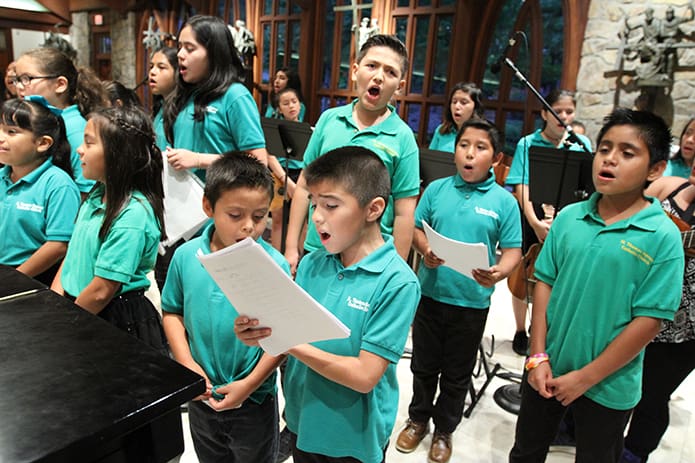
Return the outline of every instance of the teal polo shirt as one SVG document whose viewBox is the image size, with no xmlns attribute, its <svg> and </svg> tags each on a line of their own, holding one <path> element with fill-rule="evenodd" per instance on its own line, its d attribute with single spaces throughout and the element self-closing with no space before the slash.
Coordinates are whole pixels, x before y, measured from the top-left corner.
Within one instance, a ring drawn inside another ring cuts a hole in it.
<svg viewBox="0 0 695 463">
<path fill-rule="evenodd" d="M 155 116 L 153 120 L 153 127 L 156 139 L 156 144 L 163 153 L 169 144 L 167 140 L 164 128 L 163 117 L 163 108 L 162 106 Z"/>
<path fill-rule="evenodd" d="M 675 176 L 685 178 L 689 178 L 692 168 L 686 165 L 682 158 L 676 158 L 668 161 L 667 165 L 663 174 L 663 176 Z"/>
<path fill-rule="evenodd" d="M 352 330 L 348 338 L 312 343 L 318 348 L 337 355 L 357 357 L 362 349 L 386 359 L 389 364 L 384 374 L 372 391 L 363 394 L 338 384 L 318 374 L 293 357 L 289 356 L 283 385 L 286 401 L 285 414 L 288 428 L 297 435 L 297 447 L 306 452 L 317 453 L 335 457 L 351 456 L 364 463 L 377 463 L 381 461 L 395 422 L 398 405 L 398 381 L 396 375 L 396 365 L 402 354 L 420 294 L 417 278 L 408 265 L 398 256 L 391 237 L 384 236 L 387 242 L 357 263 L 347 268 L 342 265 L 339 255 L 332 255 L 322 250 L 306 255 L 299 264 L 296 279 L 297 283 Z"/>
<path fill-rule="evenodd" d="M 498 243 L 501 248 L 520 248 L 522 240 L 519 208 L 515 199 L 510 193 L 496 183 L 492 175 L 482 182 L 474 184 L 467 183 L 458 174 L 454 176 L 433 181 L 426 189 L 421 197 L 415 212 L 415 227 L 423 229 L 423 220 L 439 233 L 454 240 L 470 243 L 484 243 L 488 248 L 488 265 L 494 265 L 496 258 L 495 253 Z M 490 306 L 490 298 L 495 288 L 485 288 L 475 281 L 444 265 L 432 269 L 420 264 L 418 272 L 423 295 L 444 303 L 465 307 L 485 309 Z"/>
<path fill-rule="evenodd" d="M 27 175 L 13 183 L 10 177 L 11 166 L 0 167 L 0 250 L 0 264 L 16 267 L 23 263 L 47 241 L 68 242 L 71 238 L 80 202 L 80 194 L 72 178 L 61 169 L 53 165 L 49 159 Z"/>
<path fill-rule="evenodd" d="M 176 250 L 171 262 L 162 294 L 162 310 L 182 316 L 188 337 L 188 343 L 193 358 L 203 369 L 213 385 L 213 389 L 246 377 L 251 373 L 263 355 L 262 349 L 255 347 L 249 347 L 240 342 L 234 333 L 233 325 L 238 313 L 199 261 L 198 254 L 211 254 L 210 243 L 215 229 L 213 223 L 205 228 L 200 236 L 187 242 Z M 262 403 L 267 394 L 276 394 L 276 374 L 272 373 L 249 398 L 257 403 Z M 289 264 L 279 252 L 260 238 L 258 242 L 269 255 L 289 274 Z"/>
<path fill-rule="evenodd" d="M 72 105 L 63 109 L 61 114 L 66 128 L 66 133 L 68 141 L 71 147 L 71 162 L 74 178 L 80 192 L 87 193 L 91 190 L 95 183 L 95 180 L 85 179 L 82 173 L 81 161 L 76 149 L 83 143 L 84 135 L 84 130 L 87 122 L 80 112 L 77 105 Z"/>
<path fill-rule="evenodd" d="M 383 233 L 392 234 L 394 217 L 394 200 L 415 196 L 419 194 L 420 181 L 419 174 L 419 150 L 412 131 L 398 116 L 394 107 L 390 106 L 391 114 L 387 119 L 376 125 L 360 130 L 352 116 L 353 108 L 358 100 L 354 100 L 351 104 L 327 110 L 319 118 L 304 155 L 304 167 L 315 159 L 333 149 L 349 145 L 362 146 L 375 152 L 387 167 L 391 180 L 391 195 L 381 220 L 381 229 Z M 308 231 L 304 245 L 305 249 L 312 251 L 323 248 L 311 218 L 312 211 L 310 209 Z"/>
<path fill-rule="evenodd" d="M 507 185 L 529 184 L 528 150 L 530 146 L 538 146 L 557 149 L 557 146 L 547 141 L 541 134 L 542 130 L 539 129 L 532 133 L 520 139 L 516 147 L 512 163 L 506 181 Z M 590 140 L 587 137 L 577 134 L 577 135 L 591 151 L 592 147 Z M 569 149 L 573 151 L 582 151 L 583 149 L 579 144 L 572 144 Z"/>
<path fill-rule="evenodd" d="M 535 266 L 535 277 L 553 287 L 546 312 L 547 324 L 546 348 L 554 376 L 559 376 L 581 368 L 598 357 L 635 317 L 641 316 L 671 320 L 680 303 L 684 256 L 679 232 L 674 224 L 663 212 L 657 200 L 649 197 L 651 204 L 630 217 L 607 226 L 596 211 L 600 194 L 594 193 L 589 200 L 567 206 L 556 217 Z M 627 410 L 637 405 L 641 395 L 643 352 L 630 362 L 588 390 L 585 395 L 592 400 L 610 409 Z"/>
<path fill-rule="evenodd" d="M 444 134 L 441 134 L 440 130 L 441 128 L 441 123 L 435 130 L 433 138 L 430 142 L 429 149 L 455 153 L 455 141 L 457 134 L 457 130 L 451 130 Z"/>
<path fill-rule="evenodd" d="M 221 97 L 208 104 L 205 111 L 205 118 L 201 121 L 195 121 L 193 117 L 194 113 L 194 98 L 195 94 L 190 97 L 178 115 L 174 123 L 174 148 L 187 149 L 197 153 L 220 154 L 230 151 L 246 151 L 265 147 L 265 139 L 260 123 L 260 117 L 256 103 L 252 96 L 243 84 L 233 82 Z M 204 181 L 205 169 L 193 169 L 194 173 Z"/>
<path fill-rule="evenodd" d="M 99 184 L 90 194 L 80 208 L 73 235 L 80 238 L 70 241 L 63 266 L 61 282 L 66 293 L 76 298 L 92 280 L 96 276 L 121 283 L 121 287 L 115 295 L 150 287 L 147 273 L 153 269 L 161 236 L 159 224 L 148 201 L 142 193 L 135 191 L 129 201 L 113 221 L 105 239 L 99 239 L 99 231 L 104 219 L 105 205 L 102 201 L 104 190 L 103 184 Z"/>
</svg>

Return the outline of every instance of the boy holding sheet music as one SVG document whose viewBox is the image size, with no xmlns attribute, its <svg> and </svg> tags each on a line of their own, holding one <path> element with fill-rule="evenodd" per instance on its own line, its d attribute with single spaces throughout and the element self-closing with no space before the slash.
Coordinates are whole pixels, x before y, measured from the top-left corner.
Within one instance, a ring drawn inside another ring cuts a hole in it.
<svg viewBox="0 0 695 463">
<path fill-rule="evenodd" d="M 350 337 L 296 346 L 290 349 L 283 386 L 286 402 L 285 410 L 287 425 L 293 435 L 292 457 L 295 463 L 313 462 L 358 461 L 369 463 L 382 463 L 395 420 L 398 404 L 398 385 L 395 366 L 402 354 L 420 292 L 416 276 L 396 251 L 393 238 L 380 232 L 380 222 L 390 191 L 389 173 L 378 156 L 366 148 L 349 146 L 332 150 L 312 162 L 304 171 L 313 211 L 312 218 L 324 249 L 314 251 L 303 258 L 298 268 L 296 282 L 351 329 Z M 258 328 L 260 321 L 241 315 L 235 322 L 235 331 L 242 341 L 252 346 L 270 334 L 270 328 Z"/>
<path fill-rule="evenodd" d="M 265 227 L 273 191 L 273 180 L 266 167 L 250 155 L 238 152 L 223 156 L 212 164 L 207 171 L 203 210 L 214 221 L 205 228 L 200 236 L 185 243 L 174 254 L 162 294 L 163 324 L 175 360 L 204 377 L 208 387 L 206 392 L 189 404 L 189 418 L 193 443 L 200 462 L 214 462 L 226 460 L 248 462 L 272 462 L 277 457 L 278 419 L 276 376 L 275 371 L 283 356 L 271 357 L 258 348 L 245 346 L 234 335 L 232 322 L 238 314 L 197 258 L 199 253 L 208 254 L 227 247 L 248 237 L 257 241 L 288 274 L 289 266 L 280 253 L 260 238 Z"/>
<path fill-rule="evenodd" d="M 482 339 L 494 284 L 507 276 L 521 259 L 521 227 L 519 211 L 514 197 L 496 183 L 490 168 L 502 158 L 500 133 L 494 125 L 484 120 L 470 120 L 463 123 L 455 142 L 456 175 L 434 181 L 425 190 L 415 212 L 414 248 L 424 257 L 418 273 L 422 289 L 422 297 L 413 324 L 413 354 L 411 365 L 413 376 L 413 394 L 409 409 L 409 418 L 396 443 L 397 450 L 406 453 L 413 452 L 428 432 L 430 418 L 435 424 L 428 462 L 447 462 L 452 452 L 451 435 L 461 420 L 479 345 Z M 488 269 L 472 269 L 472 278 L 447 267 L 447 257 L 433 254 L 424 231 L 425 222 L 441 235 L 466 243 L 484 243 L 487 247 Z M 499 263 L 495 265 L 497 245 L 503 250 Z M 438 385 L 440 393 L 434 400 Z"/>
</svg>

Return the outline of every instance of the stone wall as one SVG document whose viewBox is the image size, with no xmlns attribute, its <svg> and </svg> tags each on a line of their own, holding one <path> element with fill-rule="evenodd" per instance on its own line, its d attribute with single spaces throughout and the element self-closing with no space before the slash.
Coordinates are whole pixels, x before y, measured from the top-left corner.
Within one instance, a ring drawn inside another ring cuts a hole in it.
<svg viewBox="0 0 695 463">
<path fill-rule="evenodd" d="M 577 83 L 577 118 L 586 124 L 588 135 L 594 143 L 603 118 L 616 106 L 634 107 L 636 98 L 640 95 L 640 89 L 635 85 L 634 77 L 625 75 L 619 77 L 610 72 L 617 70 L 616 66 L 617 50 L 607 47 L 618 47 L 621 41 L 617 33 L 624 28 L 625 16 L 630 17 L 630 24 L 634 25 L 644 18 L 644 11 L 649 6 L 654 9 L 654 18 L 663 19 L 668 5 L 673 6 L 678 17 L 686 15 L 687 0 L 654 2 L 641 0 L 628 1 L 606 0 L 595 0 L 591 2 Z M 672 124 L 673 133 L 677 137 L 688 119 L 695 114 L 695 49 L 680 48 L 678 52 L 678 67 L 675 72 L 673 87 L 665 90 L 654 110 Z M 631 61 L 623 60 L 623 68 L 627 71 L 634 70 L 638 64 L 638 60 Z M 695 20 L 681 25 L 681 29 L 687 33 L 695 32 Z M 632 36 L 636 37 L 641 33 L 635 30 Z M 680 43 L 695 43 L 684 40 Z"/>
</svg>

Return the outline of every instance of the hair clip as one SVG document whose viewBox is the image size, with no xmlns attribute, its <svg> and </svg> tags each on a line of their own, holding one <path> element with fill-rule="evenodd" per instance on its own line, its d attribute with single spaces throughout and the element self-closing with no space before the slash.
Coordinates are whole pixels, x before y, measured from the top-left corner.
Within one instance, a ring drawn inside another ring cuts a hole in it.
<svg viewBox="0 0 695 463">
<path fill-rule="evenodd" d="M 30 102 L 37 103 L 45 107 L 52 112 L 56 116 L 60 117 L 62 113 L 62 110 L 56 107 L 49 104 L 45 97 L 38 95 L 29 95 L 24 97 L 25 100 Z"/>
</svg>

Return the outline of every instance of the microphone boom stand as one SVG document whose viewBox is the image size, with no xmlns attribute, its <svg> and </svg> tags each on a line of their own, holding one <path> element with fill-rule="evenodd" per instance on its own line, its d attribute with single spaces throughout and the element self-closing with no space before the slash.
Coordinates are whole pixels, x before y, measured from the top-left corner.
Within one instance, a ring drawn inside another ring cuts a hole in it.
<svg viewBox="0 0 695 463">
<path fill-rule="evenodd" d="M 515 382 L 501 386 L 496 390 L 493 396 L 494 400 L 500 407 L 509 412 L 515 414 L 519 413 L 521 398 L 521 383 L 527 379 L 525 370 L 521 376 L 513 373 L 503 378 Z M 505 57 L 504 62 L 514 73 L 517 78 L 526 86 L 542 105 L 544 109 L 554 117 L 560 125 L 564 126 L 567 134 L 567 141 L 578 144 L 587 154 L 594 155 L 580 137 L 579 138 L 570 125 L 565 123 L 550 105 L 517 67 L 509 57 Z M 554 215 L 557 213 L 562 191 L 562 183 L 558 188 L 556 199 L 554 206 Z M 561 168 L 561 174 L 560 178 L 564 180 L 568 158 L 565 154 Z M 519 383 L 515 383 L 518 379 Z"/>
</svg>

